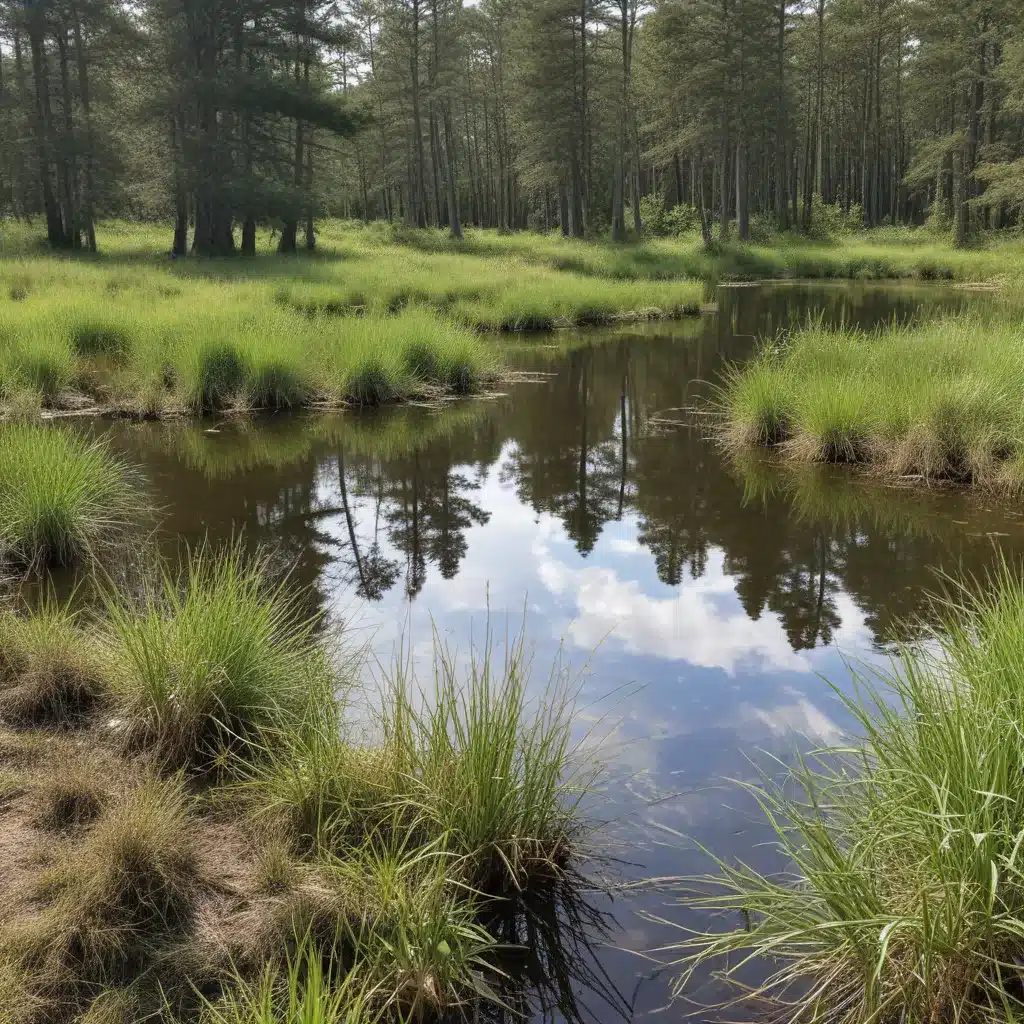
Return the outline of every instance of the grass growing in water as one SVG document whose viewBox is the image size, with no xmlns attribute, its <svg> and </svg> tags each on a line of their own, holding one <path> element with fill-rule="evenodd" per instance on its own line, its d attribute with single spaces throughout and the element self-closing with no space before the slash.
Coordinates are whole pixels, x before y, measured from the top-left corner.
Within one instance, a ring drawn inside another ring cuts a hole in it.
<svg viewBox="0 0 1024 1024">
<path fill-rule="evenodd" d="M 688 906 L 744 919 L 731 931 L 692 936 L 685 944 L 680 992 L 695 969 L 725 956 L 731 976 L 753 957 L 775 964 L 775 970 L 753 996 L 774 998 L 786 1020 L 844 1022 L 902 1020 L 1006 1022 L 1024 1014 L 1018 971 L 1022 947 L 1024 814 L 1024 698 L 1020 684 L 1024 653 L 1024 581 L 1006 564 L 985 586 L 961 590 L 941 608 L 942 625 L 929 632 L 930 644 L 902 651 L 891 671 L 876 679 L 861 680 L 860 699 L 845 699 L 862 735 L 862 747 L 825 750 L 799 766 L 787 787 L 761 786 L 754 791 L 777 833 L 779 853 L 788 866 L 784 876 L 765 875 L 744 864 L 718 862 L 718 873 L 685 892 Z"/>
<path fill-rule="evenodd" d="M 449 861 L 447 871 L 473 889 L 493 893 L 513 891 L 556 877 L 565 869 L 582 832 L 579 804 L 592 778 L 571 736 L 572 693 L 565 675 L 556 671 L 539 699 L 527 693 L 530 674 L 521 639 L 510 643 L 503 664 L 495 665 L 489 648 L 472 659 L 467 673 L 460 672 L 452 655 L 437 644 L 433 685 L 421 691 L 406 668 L 397 665 L 383 691 L 379 725 L 381 744 L 368 747 L 348 742 L 330 715 L 285 739 L 258 770 L 253 783 L 267 812 L 284 818 L 298 843 L 339 855 L 384 837 L 390 845 L 433 844 Z"/>
<path fill-rule="evenodd" d="M 0 424 L 0 557 L 30 565 L 65 565 L 82 560 L 94 560 L 136 520 L 142 511 L 139 495 L 129 478 L 128 471 L 104 443 L 69 430 L 17 424 Z"/>
<path fill-rule="evenodd" d="M 998 310 L 988 315 L 966 313 L 924 324 L 868 331 L 810 326 L 794 334 L 785 345 L 768 349 L 751 363 L 733 370 L 722 391 L 727 441 L 735 446 L 780 444 L 783 454 L 798 461 L 861 462 L 887 475 L 956 480 L 982 486 L 1018 490 L 1024 485 L 1024 408 L 1019 399 L 1024 390 L 1024 329 L 1018 320 Z"/>
</svg>

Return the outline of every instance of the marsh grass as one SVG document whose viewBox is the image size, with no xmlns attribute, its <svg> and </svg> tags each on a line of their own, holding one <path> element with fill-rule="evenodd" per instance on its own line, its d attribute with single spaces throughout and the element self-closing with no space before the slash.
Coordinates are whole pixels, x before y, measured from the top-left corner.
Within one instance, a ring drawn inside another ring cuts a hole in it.
<svg viewBox="0 0 1024 1024">
<path fill-rule="evenodd" d="M 861 463 L 886 475 L 961 482 L 1016 491 L 1024 484 L 1021 439 L 1024 435 L 1024 410 L 1018 398 L 1024 391 L 1024 328 L 1010 310 L 998 308 L 985 314 L 970 312 L 915 325 L 895 326 L 869 331 L 812 324 L 793 334 L 785 345 L 769 347 L 750 363 L 730 370 L 721 393 L 725 440 L 731 445 L 780 445 L 782 453 L 793 460 Z"/>
<path fill-rule="evenodd" d="M 382 690 L 376 727 L 380 741 L 369 745 L 347 741 L 333 716 L 322 716 L 286 737 L 260 761 L 251 781 L 265 813 L 286 821 L 300 847 L 324 850 L 338 856 L 385 835 L 393 843 L 433 846 L 450 860 L 448 872 L 469 887 L 492 895 L 544 884 L 565 870 L 585 831 L 580 806 L 597 770 L 570 736 L 574 693 L 569 677 L 559 668 L 536 696 L 529 693 L 530 666 L 520 639 L 509 642 L 503 662 L 495 664 L 490 643 L 461 670 L 455 657 L 438 643 L 432 684 L 421 688 L 406 665 L 394 665 Z"/>
<path fill-rule="evenodd" d="M 13 912 L 0 912 L 0 953 L 19 973 L 14 1005 L 101 1022 L 192 1006 L 202 993 L 224 997 L 205 1006 L 200 1020 L 300 1019 L 423 1020 L 478 1013 L 483 1002 L 499 1005 L 506 987 L 501 941 L 491 924 L 534 898 L 552 900 L 571 881 L 587 828 L 580 802 L 595 774 L 571 737 L 574 686 L 559 664 L 546 687 L 533 689 L 522 639 L 506 641 L 503 659 L 489 645 L 464 661 L 438 645 L 434 676 L 421 687 L 406 663 L 399 663 L 378 691 L 353 687 L 354 656 L 341 660 L 265 551 L 248 554 L 237 544 L 188 551 L 179 572 L 161 571 L 135 598 L 108 596 L 105 618 L 85 624 L 64 606 L 43 602 L 28 615 L 0 619 L 1 696 L 40 677 L 25 715 L 36 730 L 4 732 L 5 760 L 19 771 L 0 828 L 35 829 L 41 848 L 38 863 L 15 863 Z M 69 712 L 85 677 L 103 700 L 97 715 L 72 722 Z"/>
<path fill-rule="evenodd" d="M 160 293 L 161 271 L 146 270 L 137 284 L 103 300 L 88 297 L 88 289 L 100 283 L 92 265 L 68 264 L 53 286 L 10 306 L 0 306 L 0 408 L 29 409 L 33 401 L 41 408 L 79 407 L 83 393 L 101 408 L 148 417 L 181 413 L 206 414 L 227 409 L 269 409 L 370 404 L 477 391 L 498 374 L 498 361 L 486 345 L 464 326 L 426 309 L 409 309 L 396 315 L 310 315 L 275 300 L 270 285 L 241 275 L 235 283 L 190 281 L 187 299 Z"/>
<path fill-rule="evenodd" d="M 67 725 L 79 719 L 107 690 L 109 672 L 105 656 L 93 633 L 83 627 L 79 615 L 48 598 L 24 615 L 11 610 L 0 611 L 0 718 L 18 724 L 49 723 L 55 725 Z"/>
<path fill-rule="evenodd" d="M 75 562 L 95 562 L 124 536 L 125 532 L 143 517 L 147 509 L 141 492 L 128 469 L 113 453 L 107 443 L 69 429 L 27 424 L 0 424 L 0 558 L 30 566 L 68 565 Z"/>
<path fill-rule="evenodd" d="M 56 832 L 75 830 L 91 824 L 98 818 L 113 796 L 119 766 L 100 756 L 94 751 L 82 751 L 76 756 L 63 759 L 63 763 L 46 773 L 33 787 L 36 823 L 44 829 Z"/>
<path fill-rule="evenodd" d="M 111 597 L 107 603 L 112 698 L 124 719 L 124 738 L 129 745 L 149 749 L 171 766 L 206 768 L 223 761 L 228 750 L 244 755 L 263 731 L 297 729 L 312 704 L 327 704 L 333 699 L 326 657 L 315 638 L 316 621 L 303 616 L 285 581 L 274 585 L 266 553 L 248 559 L 238 541 L 222 552 L 203 547 L 189 552 L 179 576 L 167 570 L 136 604 Z"/>
<path fill-rule="evenodd" d="M 398 832 L 380 832 L 359 846 L 350 847 L 343 857 L 323 856 L 302 871 L 298 881 L 278 895 L 276 913 L 263 914 L 262 933 L 255 934 L 259 955 L 247 954 L 246 961 L 282 959 L 291 948 L 300 952 L 308 942 L 344 969 L 346 978 L 372 997 L 373 1004 L 413 1019 L 430 1018 L 494 995 L 484 978 L 496 977 L 495 956 L 497 942 L 481 922 L 482 898 L 449 876 L 447 856 L 434 847 L 397 839 Z"/>
<path fill-rule="evenodd" d="M 148 967 L 150 959 L 173 934 L 187 926 L 193 913 L 197 878 L 197 834 L 189 814 L 187 797 L 180 779 L 145 782 L 100 817 L 83 842 L 39 878 L 39 893 L 50 901 L 34 932 L 22 937 L 28 960 L 43 961 L 58 977 L 63 973 L 73 978 L 76 984 L 130 982 Z"/>
<path fill-rule="evenodd" d="M 467 667 L 461 671 L 457 657 L 436 639 L 433 684 L 421 689 L 408 668 L 395 667 L 386 690 L 382 720 L 385 748 L 393 751 L 407 786 L 410 804 L 464 866 L 470 884 L 488 891 L 517 889 L 564 869 L 579 833 L 579 804 L 589 789 L 593 767 L 570 735 L 575 692 L 572 680 L 557 662 L 545 687 L 530 695 L 531 666 L 521 636 L 507 640 L 504 658 L 496 664 L 491 643 L 471 653 Z"/>
<path fill-rule="evenodd" d="M 325 966 L 321 951 L 306 939 L 299 949 L 290 956 L 283 974 L 269 966 L 257 980 L 236 977 L 224 996 L 215 1002 L 206 999 L 201 1015 L 202 1024 L 373 1024 L 384 1019 L 383 1008 L 373 1000 L 374 992 L 360 987 L 354 974 L 348 974 L 339 981 L 337 975 L 344 974 L 329 961 Z"/>
<path fill-rule="evenodd" d="M 941 625 L 926 629 L 927 643 L 901 652 L 888 672 L 858 680 L 857 694 L 842 698 L 861 735 L 860 743 L 813 753 L 800 761 L 785 785 L 760 784 L 752 789 L 775 833 L 783 874 L 766 876 L 747 864 L 718 860 L 715 875 L 690 881 L 683 889 L 683 903 L 734 923 L 721 931 L 691 935 L 680 944 L 680 993 L 696 970 L 714 964 L 736 978 L 753 959 L 766 965 L 764 983 L 740 996 L 774 1001 L 780 1017 L 790 1021 L 856 1022 L 894 1020 L 1004 1021 L 1021 1019 L 1024 1003 L 1018 972 L 1022 949 L 1024 802 L 1021 671 L 1024 664 L 1024 584 L 1017 569 L 1004 564 L 990 579 L 963 589 L 955 585 L 937 610 Z"/>
</svg>

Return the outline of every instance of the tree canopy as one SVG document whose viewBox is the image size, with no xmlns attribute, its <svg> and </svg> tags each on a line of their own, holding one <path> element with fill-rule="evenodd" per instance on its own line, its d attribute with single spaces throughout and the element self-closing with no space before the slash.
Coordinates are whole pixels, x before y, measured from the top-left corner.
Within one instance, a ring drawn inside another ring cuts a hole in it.
<svg viewBox="0 0 1024 1024">
<path fill-rule="evenodd" d="M 0 0 L 0 216 L 43 217 L 52 246 L 96 248 L 95 222 L 103 216 L 174 220 L 173 252 L 220 255 L 253 251 L 258 224 L 277 231 L 281 252 L 316 244 L 315 217 L 334 215 L 449 228 L 458 237 L 464 223 L 502 229 L 541 228 L 578 236 L 609 231 L 614 239 L 664 224 L 663 212 L 681 206 L 690 225 L 747 238 L 761 226 L 814 232 L 833 224 L 919 223 L 930 216 L 963 243 L 978 231 L 1016 224 L 1024 201 L 1024 8 L 1012 0 L 478 0 Z"/>
</svg>

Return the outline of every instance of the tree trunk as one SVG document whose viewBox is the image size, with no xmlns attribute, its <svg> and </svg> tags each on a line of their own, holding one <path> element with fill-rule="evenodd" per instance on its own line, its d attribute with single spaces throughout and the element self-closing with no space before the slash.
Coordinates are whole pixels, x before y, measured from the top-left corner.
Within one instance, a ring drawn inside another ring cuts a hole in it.
<svg viewBox="0 0 1024 1024">
<path fill-rule="evenodd" d="M 305 169 L 304 124 L 301 118 L 295 118 L 295 125 L 293 167 L 293 184 L 295 191 L 294 203 L 298 204 L 304 192 Z M 297 250 L 298 224 L 298 212 L 293 205 L 283 223 L 277 250 L 279 254 L 294 254 Z M 296 48 L 294 77 L 296 85 L 300 85 L 302 81 L 303 47 L 301 37 L 297 35 L 295 42 Z M 304 5 L 300 5 L 300 15 L 304 17 Z"/>
<path fill-rule="evenodd" d="M 730 149 L 728 135 L 723 133 L 721 147 L 719 172 L 720 190 L 720 237 L 723 242 L 728 239 L 730 222 L 729 195 L 729 185 L 728 166 Z"/>
<path fill-rule="evenodd" d="M 705 200 L 705 176 L 703 154 L 699 154 L 696 162 L 697 172 L 697 203 L 699 212 L 703 244 L 706 249 L 711 247 L 713 243 L 712 230 L 709 212 L 708 204 Z"/>
<path fill-rule="evenodd" d="M 76 250 L 81 248 L 81 233 L 77 218 L 77 174 L 74 156 L 74 122 L 68 61 L 66 28 L 60 24 L 54 34 L 58 49 L 61 86 L 61 102 L 63 117 L 63 142 L 67 152 L 58 161 L 58 179 L 61 195 L 62 217 L 67 245 Z"/>
<path fill-rule="evenodd" d="M 313 197 L 313 177 L 314 173 L 313 160 L 312 129 L 310 129 L 310 136 L 309 143 L 306 148 L 305 187 L 306 196 L 305 209 L 305 243 L 307 251 L 314 251 L 316 247 L 316 236 L 314 220 Z"/>
<path fill-rule="evenodd" d="M 37 7 L 29 14 L 28 23 L 35 97 L 35 135 L 41 195 L 47 224 L 47 235 L 50 245 L 59 248 L 65 247 L 68 241 L 54 189 L 52 174 L 52 163 L 50 129 L 51 113 L 49 87 L 49 73 L 46 65 L 43 42 L 44 24 L 41 10 Z"/>
<path fill-rule="evenodd" d="M 411 0 L 412 26 L 410 53 L 410 70 L 412 94 L 412 101 L 414 156 L 413 191 L 412 202 L 414 223 L 420 227 L 426 227 L 425 178 L 425 158 L 422 131 L 419 72 L 419 32 L 420 0 Z"/>
<path fill-rule="evenodd" d="M 80 96 L 85 124 L 86 145 L 84 175 L 85 181 L 85 192 L 80 213 L 80 221 L 85 232 L 88 251 L 95 253 L 97 249 L 95 226 L 95 175 L 94 171 L 95 155 L 95 143 L 92 120 L 91 105 L 91 95 L 86 56 L 84 49 L 81 22 L 76 3 L 72 2 L 70 8 L 73 20 L 73 28 L 76 52 Z"/>
<path fill-rule="evenodd" d="M 736 150 L 736 215 L 739 239 L 746 242 L 749 238 L 748 184 L 747 179 L 747 150 L 745 141 L 741 140 L 737 143 Z"/>
<path fill-rule="evenodd" d="M 447 199 L 450 233 L 453 238 L 461 240 L 463 236 L 458 205 L 456 174 L 456 164 L 450 111 L 446 100 L 443 112 L 443 116 L 445 139 L 445 149 L 447 160 Z"/>
</svg>

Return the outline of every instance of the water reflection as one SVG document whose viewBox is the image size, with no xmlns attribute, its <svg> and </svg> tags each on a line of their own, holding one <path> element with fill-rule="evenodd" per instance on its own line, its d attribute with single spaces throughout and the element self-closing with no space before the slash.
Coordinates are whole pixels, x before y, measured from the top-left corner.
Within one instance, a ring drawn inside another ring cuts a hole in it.
<svg viewBox="0 0 1024 1024">
<path fill-rule="evenodd" d="M 769 612 L 777 618 L 794 653 L 832 644 L 842 623 L 839 596 L 851 596 L 876 642 L 882 643 L 924 608 L 924 595 L 935 583 L 934 568 L 978 570 L 991 559 L 991 538 L 1006 534 L 1017 545 L 1016 515 L 961 494 L 883 488 L 822 467 L 796 471 L 757 458 L 730 462 L 708 435 L 708 420 L 692 412 L 724 363 L 749 353 L 753 337 L 786 325 L 784 315 L 750 288 L 725 293 L 721 316 L 665 334 L 664 327 L 623 331 L 600 344 L 515 348 L 516 361 L 554 373 L 547 384 L 520 384 L 506 397 L 435 410 L 419 409 L 357 417 L 278 419 L 265 423 L 121 427 L 117 436 L 145 465 L 167 507 L 166 536 L 191 538 L 243 529 L 252 541 L 271 541 L 296 560 L 302 580 L 318 587 L 325 606 L 340 585 L 369 602 L 418 598 L 431 576 L 455 582 L 471 549 L 469 539 L 523 529 L 531 534 L 529 555 L 544 586 L 554 594 L 576 591 L 580 621 L 574 631 L 583 647 L 611 628 L 636 652 L 675 658 L 691 643 L 701 664 L 699 639 L 715 623 L 714 645 L 728 646 L 731 633 L 745 633 L 756 649 L 759 623 Z M 837 320 L 884 320 L 920 309 L 919 293 L 865 288 L 867 311 L 846 290 L 826 287 L 821 311 Z M 794 294 L 813 306 L 814 290 L 793 285 L 772 292 L 788 296 L 787 316 L 798 319 Z M 500 559 L 473 572 L 494 584 L 506 567 Z M 715 598 L 735 594 L 737 622 L 724 615 Z M 571 568 L 557 556 L 566 538 L 579 558 Z M 652 593 L 640 577 L 652 572 L 666 589 Z M 611 558 L 593 556 L 608 532 Z M 685 620 L 695 635 L 668 635 Z"/>
<path fill-rule="evenodd" d="M 730 462 L 708 435 L 708 418 L 695 413 L 725 363 L 749 355 L 758 336 L 772 335 L 811 315 L 868 325 L 916 316 L 924 303 L 958 305 L 966 296 L 923 289 L 786 285 L 719 291 L 720 314 L 688 323 L 634 327 L 603 337 L 566 335 L 507 346 L 508 359 L 521 368 L 551 375 L 544 383 L 518 383 L 502 396 L 445 407 L 356 416 L 281 418 L 258 424 L 115 426 L 116 442 L 142 464 L 165 511 L 166 545 L 244 530 L 248 540 L 276 545 L 316 604 L 352 627 L 367 626 L 382 656 L 403 634 L 415 653 L 429 647 L 431 623 L 462 647 L 488 611 L 518 619 L 526 596 L 526 627 L 542 666 L 564 640 L 578 660 L 590 655 L 593 673 L 584 689 L 580 731 L 610 712 L 602 696 L 615 691 L 614 728 L 600 735 L 613 780 L 600 797 L 599 815 L 619 822 L 637 874 L 688 874 L 707 867 L 695 845 L 662 839 L 646 825 L 669 825 L 696 841 L 759 863 L 765 835 L 747 798 L 721 781 L 751 775 L 758 750 L 786 759 L 798 733 L 810 744 L 836 740 L 847 723 L 819 672 L 841 680 L 845 669 L 836 651 L 870 660 L 892 639 L 913 637 L 909 620 L 925 611 L 939 571 L 981 573 L 999 551 L 1020 554 L 1024 539 L 1018 511 L 964 493 L 887 488 L 819 467 L 794 472 L 762 458 Z M 636 1018 L 666 1002 L 667 985 L 637 959 L 602 946 L 589 981 L 573 974 L 562 988 L 592 991 L 605 971 Z M 629 914 L 608 944 L 633 949 L 649 948 L 674 936 Z M 544 1016 L 573 1017 L 563 995 L 550 994 L 539 1004 Z M 605 991 L 589 1019 L 608 1019 L 611 1013 Z"/>
</svg>

